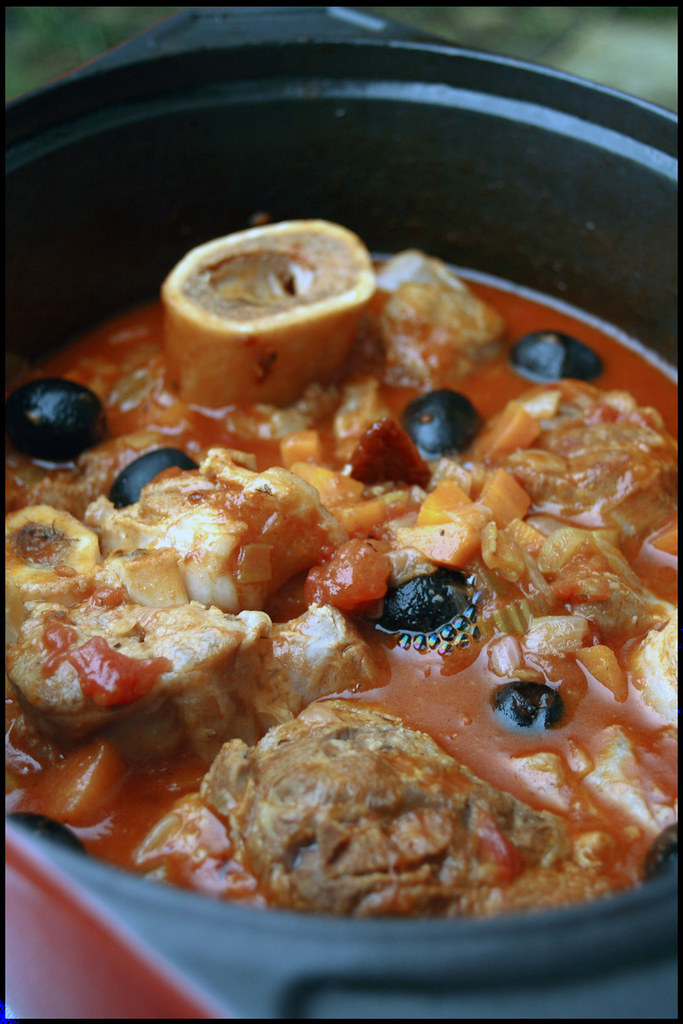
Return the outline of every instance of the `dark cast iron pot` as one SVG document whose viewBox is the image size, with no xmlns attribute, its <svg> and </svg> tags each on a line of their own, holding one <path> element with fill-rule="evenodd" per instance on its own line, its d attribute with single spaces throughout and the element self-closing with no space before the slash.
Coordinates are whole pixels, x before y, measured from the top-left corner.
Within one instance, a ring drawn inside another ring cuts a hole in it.
<svg viewBox="0 0 683 1024">
<path fill-rule="evenodd" d="M 565 299 L 631 334 L 673 366 L 676 362 L 676 117 L 650 105 L 547 69 L 446 45 L 347 8 L 192 8 L 54 84 L 15 100 L 7 108 L 7 347 L 24 358 L 38 357 L 85 327 L 156 293 L 167 271 L 194 245 L 248 225 L 251 215 L 264 210 L 275 220 L 321 216 L 352 228 L 379 254 L 414 246 L 446 259 Z M 8 827 L 7 953 L 8 995 L 17 1013 L 54 1018 L 326 1018 L 509 1018 L 676 1017 L 676 881 L 670 876 L 589 906 L 491 920 L 350 920 L 237 907 L 157 886 Z"/>
</svg>

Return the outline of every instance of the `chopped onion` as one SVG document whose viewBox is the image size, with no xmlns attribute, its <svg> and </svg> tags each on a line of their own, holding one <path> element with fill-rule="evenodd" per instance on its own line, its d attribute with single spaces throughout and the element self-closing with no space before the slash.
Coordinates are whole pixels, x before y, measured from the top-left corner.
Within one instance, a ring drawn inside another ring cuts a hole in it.
<svg viewBox="0 0 683 1024">
<path fill-rule="evenodd" d="M 498 677 L 507 677 L 522 664 L 522 653 L 519 641 L 511 636 L 502 636 L 491 643 L 488 650 L 489 668 Z"/>
<path fill-rule="evenodd" d="M 247 545 L 241 550 L 238 561 L 237 575 L 241 584 L 248 584 L 269 582 L 272 578 L 272 569 L 271 565 L 272 545 L 259 543 Z"/>
<path fill-rule="evenodd" d="M 532 417 L 538 420 L 550 419 L 556 416 L 559 406 L 561 398 L 561 392 L 559 388 L 554 389 L 544 389 L 538 392 L 528 394 L 520 398 L 519 402 Z"/>
<path fill-rule="evenodd" d="M 542 546 L 538 556 L 538 566 L 542 573 L 556 572 L 563 568 L 570 560 L 584 541 L 591 536 L 586 530 L 573 527 L 562 527 L 551 534 Z"/>
<path fill-rule="evenodd" d="M 531 623 L 523 639 L 525 650 L 537 654 L 558 655 L 576 651 L 583 646 L 589 629 L 588 620 L 582 616 L 546 616 L 534 619 Z"/>
</svg>

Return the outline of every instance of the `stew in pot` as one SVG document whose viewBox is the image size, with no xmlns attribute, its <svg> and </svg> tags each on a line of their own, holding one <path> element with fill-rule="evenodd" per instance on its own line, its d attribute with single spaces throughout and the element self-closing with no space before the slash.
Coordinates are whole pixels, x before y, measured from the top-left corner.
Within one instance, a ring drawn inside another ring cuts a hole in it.
<svg viewBox="0 0 683 1024">
<path fill-rule="evenodd" d="M 414 249 L 373 264 L 360 239 L 336 225 L 304 221 L 258 227 L 192 250 L 164 282 L 162 301 L 122 315 L 80 337 L 12 384 L 6 405 L 6 656 L 7 812 L 95 856 L 158 880 L 252 905 L 360 915 L 484 915 L 578 903 L 626 888 L 672 867 L 676 849 L 677 596 L 677 388 L 669 374 L 613 330 L 555 302 L 448 266 Z"/>
</svg>

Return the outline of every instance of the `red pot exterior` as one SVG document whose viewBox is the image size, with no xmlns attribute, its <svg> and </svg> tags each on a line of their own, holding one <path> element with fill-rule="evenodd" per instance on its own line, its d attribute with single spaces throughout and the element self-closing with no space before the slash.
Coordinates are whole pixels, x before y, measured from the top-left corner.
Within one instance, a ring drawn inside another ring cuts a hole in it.
<svg viewBox="0 0 683 1024">
<path fill-rule="evenodd" d="M 255 212 L 266 210 L 275 221 L 318 216 L 355 230 L 376 254 L 417 246 L 436 256 L 563 298 L 630 333 L 672 365 L 676 365 L 676 118 L 666 112 L 562 74 L 443 45 L 346 8 L 192 8 L 67 78 L 9 104 L 6 123 L 7 347 L 29 359 L 102 318 L 156 294 L 168 270 L 194 245 L 245 226 Z M 411 1018 L 676 1018 L 676 883 L 670 877 L 589 906 L 488 921 L 362 921 L 249 910 L 146 882 L 9 828 L 7 850 L 7 994 L 16 1014 L 47 1018 Z"/>
<path fill-rule="evenodd" d="M 20 1015 L 48 1019 L 224 1019 L 231 1016 L 183 983 L 176 972 L 86 895 L 74 879 L 58 871 L 46 856 L 23 837 L 10 830 L 6 842 L 6 979 L 8 999 Z"/>
</svg>

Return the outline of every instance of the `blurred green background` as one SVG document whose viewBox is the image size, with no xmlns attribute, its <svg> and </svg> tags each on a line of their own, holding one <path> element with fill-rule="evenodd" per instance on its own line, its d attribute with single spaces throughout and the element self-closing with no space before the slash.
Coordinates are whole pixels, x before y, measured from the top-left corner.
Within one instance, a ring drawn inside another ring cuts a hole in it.
<svg viewBox="0 0 683 1024">
<path fill-rule="evenodd" d="M 616 88 L 677 111 L 678 7 L 368 7 L 357 9 L 383 16 L 459 44 L 536 62 L 567 71 Z M 45 83 L 186 7 L 6 7 L 6 99 Z M 254 8 L 267 17 L 268 8 Z"/>
</svg>

